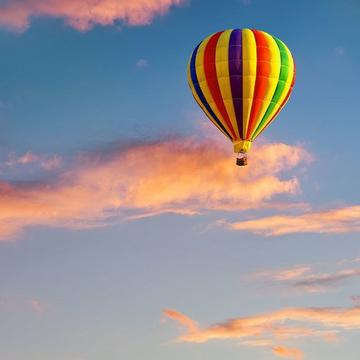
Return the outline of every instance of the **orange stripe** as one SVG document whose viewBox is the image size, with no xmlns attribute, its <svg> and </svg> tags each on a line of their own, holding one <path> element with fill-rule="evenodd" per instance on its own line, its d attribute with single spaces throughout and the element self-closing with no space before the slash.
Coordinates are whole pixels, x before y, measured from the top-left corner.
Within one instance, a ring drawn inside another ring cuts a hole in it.
<svg viewBox="0 0 360 360">
<path fill-rule="evenodd" d="M 247 130 L 246 139 L 248 139 L 253 131 L 255 126 L 257 122 L 257 118 L 262 105 L 262 101 L 266 94 L 268 87 L 269 77 L 271 69 L 271 53 L 268 44 L 267 39 L 261 32 L 256 30 L 252 30 L 254 34 L 256 43 L 257 55 L 257 70 L 255 86 L 254 92 L 251 112 L 249 120 L 249 125 Z"/>
<path fill-rule="evenodd" d="M 206 46 L 204 53 L 204 70 L 207 83 L 209 89 L 216 105 L 221 115 L 222 119 L 229 129 L 234 140 L 237 137 L 228 114 L 223 100 L 219 86 L 216 70 L 216 51 L 217 43 L 219 38 L 223 32 L 218 32 L 211 37 Z"/>
</svg>

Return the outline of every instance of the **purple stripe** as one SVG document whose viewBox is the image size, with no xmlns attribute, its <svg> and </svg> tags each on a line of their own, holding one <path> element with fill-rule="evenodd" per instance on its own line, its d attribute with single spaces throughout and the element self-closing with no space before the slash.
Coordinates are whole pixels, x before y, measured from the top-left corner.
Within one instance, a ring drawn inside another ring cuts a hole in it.
<svg viewBox="0 0 360 360">
<path fill-rule="evenodd" d="M 243 136 L 243 105 L 242 101 L 243 95 L 242 82 L 243 84 L 242 77 L 242 31 L 238 29 L 234 29 L 230 35 L 229 48 L 229 71 L 231 88 L 234 108 L 239 131 L 240 137 L 241 139 Z"/>
</svg>

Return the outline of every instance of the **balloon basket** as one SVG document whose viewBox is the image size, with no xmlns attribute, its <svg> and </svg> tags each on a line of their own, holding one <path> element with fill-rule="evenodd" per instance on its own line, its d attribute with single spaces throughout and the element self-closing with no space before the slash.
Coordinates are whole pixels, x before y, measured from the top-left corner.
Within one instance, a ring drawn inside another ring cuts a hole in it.
<svg viewBox="0 0 360 360">
<path fill-rule="evenodd" d="M 248 163 L 247 157 L 245 156 L 241 156 L 243 157 L 238 157 L 236 160 L 236 165 L 239 166 L 246 166 Z"/>
</svg>

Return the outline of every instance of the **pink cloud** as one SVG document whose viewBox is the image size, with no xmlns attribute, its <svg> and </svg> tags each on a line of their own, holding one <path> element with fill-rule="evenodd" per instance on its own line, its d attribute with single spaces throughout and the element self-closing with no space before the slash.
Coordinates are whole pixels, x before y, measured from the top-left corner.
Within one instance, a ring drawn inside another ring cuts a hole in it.
<svg viewBox="0 0 360 360">
<path fill-rule="evenodd" d="M 28 301 L 29 304 L 34 311 L 40 313 L 44 311 L 45 307 L 45 306 L 42 302 L 37 299 L 32 299 Z"/>
<path fill-rule="evenodd" d="M 30 309 L 36 313 L 41 313 L 45 311 L 46 307 L 45 303 L 40 300 L 36 298 L 30 298 L 20 293 L 14 292 L 3 292 L 0 297 L 0 305 L 5 307 L 5 311 L 21 311 L 21 309 Z"/>
<path fill-rule="evenodd" d="M 166 311 L 165 315 L 179 323 L 183 327 L 184 331 L 178 336 L 177 341 L 181 342 L 196 343 L 204 343 L 213 340 L 230 340 L 228 339 L 240 340 L 242 345 L 257 347 L 268 347 L 279 356 L 297 359 L 303 358 L 302 352 L 297 349 L 288 348 L 284 346 L 281 347 L 273 345 L 279 341 L 298 341 L 302 338 L 316 338 L 328 342 L 333 342 L 338 339 L 337 335 L 339 331 L 355 331 L 360 329 L 360 307 L 343 308 L 285 308 L 275 311 L 268 312 L 257 315 L 237 318 L 216 323 L 207 327 L 201 327 L 191 319 L 185 315 L 175 310 L 171 310 L 171 317 Z M 197 326 L 190 329 L 187 323 L 193 323 Z M 187 319 L 186 322 L 179 320 L 184 318 Z M 306 324 L 302 327 L 298 324 Z"/>
<path fill-rule="evenodd" d="M 0 238 L 11 237 L 28 226 L 37 225 L 72 228 L 86 228 L 105 225 L 117 219 L 138 218 L 169 213 L 185 214 L 189 215 L 211 210 L 241 210 L 278 205 L 271 200 L 278 194 L 292 195 L 296 193 L 299 187 L 297 178 L 293 176 L 287 179 L 282 178 L 283 174 L 292 170 L 306 160 L 306 151 L 300 147 L 281 144 L 268 144 L 254 148 L 252 155 L 252 162 L 245 170 L 234 166 L 233 155 L 225 145 L 212 140 L 200 140 L 193 138 L 182 138 L 132 145 L 125 148 L 114 149 L 110 152 L 89 154 L 81 157 L 70 170 L 63 171 L 55 182 L 43 182 L 27 184 L 0 182 Z"/>
<path fill-rule="evenodd" d="M 5 163 L 7 164 L 5 165 L 12 166 L 16 164 L 28 164 L 34 162 L 38 160 L 38 156 L 37 156 L 30 152 L 25 153 L 25 154 L 18 157 L 15 156 L 15 154 L 11 154 L 9 160 Z"/>
<path fill-rule="evenodd" d="M 274 236 L 297 233 L 335 233 L 360 232 L 360 206 L 355 205 L 342 208 L 326 210 L 321 212 L 310 212 L 295 216 L 286 215 L 278 216 L 272 216 L 246 221 L 230 223 L 225 224 L 232 230 L 239 231 L 247 231 L 266 236 Z"/>
<path fill-rule="evenodd" d="M 184 0 L 82 0 L 4 0 L 0 6 L 0 26 L 16 31 L 25 31 L 29 26 L 32 18 L 39 17 L 46 17 L 59 18 L 64 20 L 66 24 L 80 31 L 85 31 L 89 30 L 96 25 L 113 25 L 119 21 L 129 25 L 146 25 L 151 23 L 154 17 L 164 14 L 170 10 L 171 6 L 183 4 Z"/>
<path fill-rule="evenodd" d="M 51 155 L 53 156 L 35 154 L 29 151 L 24 154 L 17 157 L 15 153 L 11 153 L 5 165 L 9 167 L 13 167 L 19 165 L 26 165 L 33 164 L 38 165 L 44 169 L 50 171 L 60 167 L 62 162 L 62 158 L 58 155 Z"/>
</svg>

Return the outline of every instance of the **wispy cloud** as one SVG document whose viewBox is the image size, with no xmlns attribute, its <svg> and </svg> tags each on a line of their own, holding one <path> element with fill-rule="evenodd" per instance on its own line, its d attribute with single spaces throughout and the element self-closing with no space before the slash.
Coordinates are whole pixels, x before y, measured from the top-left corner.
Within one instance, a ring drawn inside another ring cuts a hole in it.
<svg viewBox="0 0 360 360">
<path fill-rule="evenodd" d="M 304 355 L 302 351 L 298 349 L 294 348 L 290 348 L 282 346 L 277 346 L 279 347 L 273 347 L 272 350 L 274 354 L 280 357 L 297 360 L 299 360 L 303 359 Z"/>
<path fill-rule="evenodd" d="M 273 341 L 269 339 L 257 338 L 252 339 L 242 340 L 241 343 L 243 345 L 251 347 L 272 347 L 273 345 Z"/>
<path fill-rule="evenodd" d="M 339 329 L 356 329 L 360 328 L 360 309 L 356 307 L 347 309 L 339 308 L 287 308 L 280 310 L 249 317 L 243 317 L 229 320 L 204 328 L 193 329 L 185 332 L 178 337 L 179 341 L 185 342 L 202 343 L 217 339 L 258 339 L 259 337 L 263 339 L 297 339 L 301 337 L 320 337 L 327 340 L 329 334 L 332 334 Z M 173 315 L 170 319 L 177 320 L 182 326 L 183 324 L 176 319 L 184 315 L 179 312 L 177 316 Z M 299 323 L 307 323 L 307 327 L 301 327 L 296 324 Z M 324 329 L 318 330 L 319 325 L 324 327 Z M 178 313 L 174 310 L 171 310 L 173 314 Z"/>
<path fill-rule="evenodd" d="M 34 311 L 38 313 L 42 313 L 44 311 L 45 307 L 44 303 L 37 299 L 30 299 L 28 302 L 31 307 Z"/>
<path fill-rule="evenodd" d="M 335 233 L 360 232 L 360 205 L 355 205 L 342 208 L 326 210 L 321 212 L 311 212 L 295 216 L 296 215 L 269 216 L 257 219 L 224 224 L 230 229 L 237 231 L 246 231 L 261 235 L 270 236 L 274 236 L 297 233 Z"/>
<path fill-rule="evenodd" d="M 61 172 L 55 181 L 20 183 L 0 182 L 0 237 L 5 238 L 16 234 L 27 226 L 38 225 L 72 228 L 84 228 L 103 225 L 126 218 L 138 218 L 166 213 L 193 214 L 208 210 L 241 210 L 271 206 L 273 197 L 280 194 L 295 194 L 299 187 L 297 178 L 293 175 L 287 179 L 282 178 L 284 173 L 291 171 L 306 158 L 306 151 L 300 147 L 281 144 L 270 144 L 257 147 L 252 154 L 252 164 L 246 169 L 237 168 L 233 162 L 233 156 L 224 143 L 220 143 L 213 140 L 201 140 L 194 138 L 174 138 L 145 143 L 139 143 L 84 155 L 76 161 L 71 169 Z"/>
<path fill-rule="evenodd" d="M 29 26 L 32 19 L 38 17 L 46 17 L 59 18 L 64 20 L 66 24 L 80 31 L 85 31 L 89 30 L 96 25 L 113 25 L 119 21 L 125 24 L 132 25 L 146 25 L 152 22 L 155 16 L 162 15 L 169 11 L 170 7 L 174 5 L 179 5 L 185 1 L 183 0 L 84 0 L 3 0 L 0 5 L 0 25 L 11 30 L 21 32 L 26 30 Z"/>
<path fill-rule="evenodd" d="M 25 165 L 34 164 L 38 165 L 44 169 L 50 171 L 60 167 L 62 160 L 61 156 L 55 154 L 50 156 L 46 155 L 35 154 L 28 150 L 25 154 L 18 156 L 14 153 L 10 154 L 8 159 L 4 164 L 9 167 L 13 167 L 19 165 Z"/>
<path fill-rule="evenodd" d="M 178 322 L 181 326 L 185 327 L 188 332 L 191 333 L 197 332 L 199 330 L 198 325 L 195 321 L 183 314 L 175 310 L 169 309 L 165 309 L 163 312 L 165 316 Z"/>
<path fill-rule="evenodd" d="M 252 0 L 242 0 L 243 5 L 248 6 L 252 4 Z"/>
<path fill-rule="evenodd" d="M 184 330 L 176 340 L 180 342 L 203 343 L 213 340 L 222 340 L 229 339 L 240 340 L 244 345 L 257 347 L 262 346 L 269 346 L 273 352 L 280 356 L 299 359 L 303 356 L 301 350 L 274 345 L 280 341 L 298 341 L 302 338 L 314 338 L 329 342 L 333 342 L 337 340 L 337 334 L 341 331 L 360 330 L 360 307 L 354 307 L 346 308 L 286 308 L 253 316 L 241 317 L 214 324 L 207 327 L 198 327 L 190 329 L 177 319 L 185 316 L 190 322 L 194 321 L 173 309 L 172 316 L 167 316 L 176 321 L 181 325 L 184 326 Z M 299 326 L 302 324 L 306 326 Z"/>
<path fill-rule="evenodd" d="M 340 262 L 332 263 L 331 266 L 332 272 L 324 273 L 326 272 L 318 272 L 313 266 L 307 265 L 299 265 L 287 268 L 272 270 L 263 270 L 252 273 L 246 276 L 250 281 L 259 280 L 263 280 L 268 285 L 280 284 L 289 287 L 301 289 L 301 291 L 314 292 L 322 292 L 326 290 L 331 289 L 335 286 L 343 283 L 352 278 L 360 277 L 360 268 L 346 269 L 339 269 L 339 267 L 349 263 L 354 263 L 356 259 L 347 260 L 343 260 Z M 321 265 L 329 267 L 331 264 L 323 264 Z"/>
<path fill-rule="evenodd" d="M 342 46 L 338 46 L 334 48 L 334 53 L 339 56 L 343 56 L 346 52 L 346 49 Z"/>
<path fill-rule="evenodd" d="M 265 270 L 256 272 L 249 275 L 253 278 L 260 278 L 273 281 L 286 281 L 295 279 L 303 277 L 304 274 L 309 272 L 313 269 L 310 266 L 306 265 L 299 265 L 292 267 L 283 269 L 273 270 Z"/>
<path fill-rule="evenodd" d="M 149 67 L 149 62 L 145 59 L 139 59 L 136 63 L 136 67 L 141 68 L 145 68 Z"/>
<path fill-rule="evenodd" d="M 0 294 L 0 306 L 4 307 L 6 311 L 13 311 L 17 312 L 21 310 L 21 309 L 30 310 L 36 313 L 43 313 L 46 309 L 46 304 L 41 300 L 37 298 L 32 298 L 20 293 L 14 292 L 3 292 L 3 290 Z"/>
<path fill-rule="evenodd" d="M 360 269 L 349 269 L 345 270 L 341 270 L 330 274 L 322 274 L 310 275 L 294 283 L 293 286 L 301 288 L 311 292 L 321 291 L 324 287 L 328 287 L 339 283 L 348 279 L 360 276 Z"/>
</svg>

